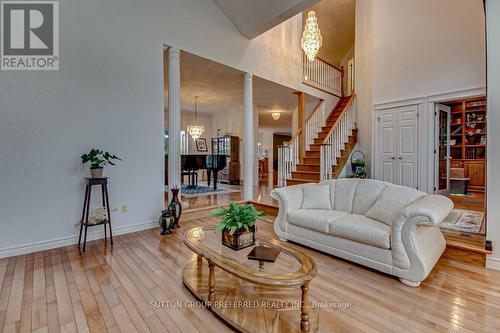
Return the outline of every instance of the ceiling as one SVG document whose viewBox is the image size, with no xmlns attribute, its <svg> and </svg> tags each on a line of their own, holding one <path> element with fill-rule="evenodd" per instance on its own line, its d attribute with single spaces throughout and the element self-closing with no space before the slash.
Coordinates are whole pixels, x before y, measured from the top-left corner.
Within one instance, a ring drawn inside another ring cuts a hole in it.
<svg viewBox="0 0 500 333">
<path fill-rule="evenodd" d="M 318 2 L 320 0 L 229 0 L 212 0 L 240 32 L 245 37 L 252 39 L 277 25 L 294 16 L 309 7 Z"/>
<path fill-rule="evenodd" d="M 323 43 L 318 54 L 319 57 L 332 63 L 338 67 L 342 59 L 354 44 L 355 36 L 355 0 L 323 0 L 303 12 L 303 18 L 304 24 L 309 10 L 314 10 L 316 14 L 323 39 Z"/>
<path fill-rule="evenodd" d="M 182 51 L 181 56 L 181 111 L 186 112 L 194 112 L 194 96 L 198 96 L 197 111 L 202 114 L 210 114 L 234 112 L 243 112 L 243 72 L 192 54 Z M 295 90 L 280 85 L 264 79 L 254 76 L 253 83 L 254 106 L 256 106 L 259 114 L 259 127 L 292 128 L 292 112 L 297 106 L 297 96 L 293 94 Z M 271 115 L 274 106 L 283 111 L 278 121 L 274 120 Z M 312 102 L 318 100 L 314 97 L 308 96 L 305 102 Z M 167 95 L 168 91 L 166 86 L 165 91 L 165 101 L 167 101 Z M 168 66 L 164 66 L 167 71 Z M 168 73 L 164 74 L 168 77 Z"/>
</svg>

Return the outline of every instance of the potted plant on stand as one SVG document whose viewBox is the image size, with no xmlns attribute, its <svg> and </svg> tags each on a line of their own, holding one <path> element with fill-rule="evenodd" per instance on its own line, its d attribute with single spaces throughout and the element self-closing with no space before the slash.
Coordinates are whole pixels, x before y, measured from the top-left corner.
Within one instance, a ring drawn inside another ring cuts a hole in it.
<svg viewBox="0 0 500 333">
<path fill-rule="evenodd" d="M 219 232 L 222 231 L 222 243 L 226 246 L 234 250 L 239 250 L 255 244 L 255 226 L 257 218 L 266 215 L 261 211 L 257 211 L 254 206 L 250 204 L 239 206 L 234 202 L 229 205 L 227 209 L 220 207 L 213 212 L 213 216 L 218 217 L 223 217 L 223 219 L 216 225 L 215 230 Z"/>
<path fill-rule="evenodd" d="M 92 148 L 89 153 L 83 154 L 81 157 L 83 165 L 88 162 L 90 163 L 90 170 L 92 178 L 102 178 L 103 170 L 103 166 L 108 164 L 115 165 L 111 160 L 120 160 L 122 159 L 113 154 L 98 149 Z"/>
</svg>

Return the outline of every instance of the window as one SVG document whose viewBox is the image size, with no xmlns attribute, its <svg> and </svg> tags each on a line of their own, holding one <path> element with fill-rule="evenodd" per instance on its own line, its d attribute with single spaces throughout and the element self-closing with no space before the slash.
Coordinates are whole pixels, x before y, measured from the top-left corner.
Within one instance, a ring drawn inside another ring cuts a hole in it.
<svg viewBox="0 0 500 333">
<path fill-rule="evenodd" d="M 188 154 L 189 150 L 188 149 L 188 137 L 185 131 L 181 131 L 180 134 L 180 153 L 183 154 Z M 168 155 L 168 129 L 164 129 L 164 149 L 165 155 Z"/>
<path fill-rule="evenodd" d="M 180 146 L 181 144 L 180 150 L 181 154 L 188 154 L 188 137 L 185 131 L 181 131 L 180 134 Z"/>
</svg>

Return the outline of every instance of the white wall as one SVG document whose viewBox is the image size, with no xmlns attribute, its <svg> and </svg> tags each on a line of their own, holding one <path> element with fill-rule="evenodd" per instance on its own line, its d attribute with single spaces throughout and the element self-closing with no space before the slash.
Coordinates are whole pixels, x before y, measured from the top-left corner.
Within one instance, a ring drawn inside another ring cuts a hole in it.
<svg viewBox="0 0 500 333">
<path fill-rule="evenodd" d="M 130 0 L 66 0 L 61 3 L 61 53 L 60 71 L 54 72 L 1 72 L 0 77 L 0 224 L 0 257 L 75 242 L 78 229 L 73 225 L 79 221 L 83 197 L 82 178 L 88 174 L 88 169 L 80 164 L 79 156 L 94 146 L 110 150 L 123 158 L 123 162 L 105 171 L 110 178 L 110 198 L 113 209 L 128 203 L 129 213 L 113 213 L 114 232 L 118 233 L 154 226 L 163 204 L 163 44 L 171 45 L 295 89 L 312 92 L 310 88 L 302 86 L 300 78 L 300 47 L 301 16 L 294 17 L 252 41 L 242 37 L 232 24 L 210 0 L 152 0 L 145 2 Z M 91 229 L 100 236 L 102 231 Z"/>
<path fill-rule="evenodd" d="M 488 219 L 487 232 L 487 239 L 492 240 L 493 244 L 493 254 L 487 257 L 486 267 L 500 269 L 500 206 L 498 203 L 500 196 L 500 178 L 497 173 L 500 162 L 500 117 L 499 113 L 500 107 L 500 22 L 500 2 L 495 0 L 486 0 L 487 25 L 488 63 L 488 95 L 487 99 L 488 109 L 488 119 L 487 174 L 487 215 Z"/>
<path fill-rule="evenodd" d="M 404 1 L 376 0 L 374 8 L 374 39 L 373 43 L 374 53 L 374 104 L 381 103 L 479 87 L 485 87 L 485 37 L 483 7 L 482 0 L 408 0 Z"/>
<path fill-rule="evenodd" d="M 355 44 L 356 62 L 356 91 L 358 98 L 358 112 L 360 148 L 373 158 L 371 140 L 373 129 L 373 106 L 413 99 L 420 99 L 421 109 L 427 112 L 433 112 L 427 108 L 426 99 L 437 95 L 481 88 L 485 88 L 485 64 L 484 17 L 481 0 L 408 0 L 402 1 L 380 0 L 358 0 L 356 8 L 356 40 Z M 420 124 L 422 128 L 428 127 L 428 122 Z"/>
<path fill-rule="evenodd" d="M 356 5 L 355 53 L 355 86 L 357 109 L 358 141 L 359 149 L 363 151 L 367 157 L 367 165 L 369 168 L 371 161 L 370 157 L 372 137 L 372 123 L 371 119 L 373 110 L 373 38 L 373 0 L 357 0 Z"/>
</svg>

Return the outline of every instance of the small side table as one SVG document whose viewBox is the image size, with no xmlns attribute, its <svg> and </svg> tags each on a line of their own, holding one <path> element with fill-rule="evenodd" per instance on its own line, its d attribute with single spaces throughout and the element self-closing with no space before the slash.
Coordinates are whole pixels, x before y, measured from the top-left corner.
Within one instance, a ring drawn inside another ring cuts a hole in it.
<svg viewBox="0 0 500 333">
<path fill-rule="evenodd" d="M 83 245 L 83 252 L 85 252 L 86 248 L 87 229 L 90 227 L 100 225 L 104 225 L 105 245 L 107 241 L 107 226 L 109 223 L 110 242 L 112 246 L 113 244 L 112 232 L 111 225 L 111 217 L 110 212 L 108 191 L 107 186 L 107 182 L 108 178 L 85 178 L 86 182 L 85 196 L 83 208 L 82 213 L 82 218 L 80 222 L 80 227 L 79 240 L 78 245 L 80 250 L 81 238 L 83 229 L 85 229 Z M 100 185 L 102 194 L 102 205 L 106 208 L 107 212 L 107 219 L 102 222 L 95 224 L 89 224 L 89 217 L 91 197 L 92 187 L 92 186 L 96 185 Z"/>
</svg>

